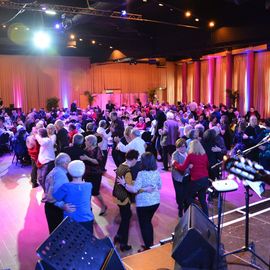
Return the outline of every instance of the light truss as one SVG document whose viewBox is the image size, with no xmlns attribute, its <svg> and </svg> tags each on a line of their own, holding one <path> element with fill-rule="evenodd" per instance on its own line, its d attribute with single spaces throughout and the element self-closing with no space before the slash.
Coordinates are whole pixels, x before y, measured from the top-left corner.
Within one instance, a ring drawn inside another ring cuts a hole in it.
<svg viewBox="0 0 270 270">
<path fill-rule="evenodd" d="M 160 24 L 177 27 L 184 28 L 199 29 L 199 27 L 191 25 L 173 23 L 155 20 L 148 19 L 144 18 L 139 14 L 128 13 L 124 16 L 122 16 L 121 12 L 116 11 L 102 10 L 91 8 L 85 8 L 69 6 L 60 5 L 44 4 L 40 4 L 35 2 L 31 3 L 17 3 L 7 0 L 0 0 L 0 8 L 5 8 L 25 11 L 44 12 L 42 8 L 46 7 L 47 10 L 53 10 L 59 13 L 74 14 L 74 15 L 78 14 L 83 15 L 103 17 L 126 20 L 145 22 L 152 23 Z"/>
<path fill-rule="evenodd" d="M 125 16 L 122 16 L 121 12 L 115 11 L 102 10 L 91 8 L 86 8 L 67 6 L 62 5 L 40 4 L 35 2 L 26 4 L 24 3 L 17 3 L 7 0 L 0 0 L 0 7 L 5 8 L 19 10 L 23 10 L 37 12 L 45 12 L 42 8 L 46 7 L 47 10 L 53 10 L 58 13 L 75 14 L 94 16 L 104 17 L 108 17 L 120 19 L 132 20 L 139 21 L 137 20 L 142 20 L 142 15 L 138 14 L 128 13 L 127 12 Z"/>
</svg>

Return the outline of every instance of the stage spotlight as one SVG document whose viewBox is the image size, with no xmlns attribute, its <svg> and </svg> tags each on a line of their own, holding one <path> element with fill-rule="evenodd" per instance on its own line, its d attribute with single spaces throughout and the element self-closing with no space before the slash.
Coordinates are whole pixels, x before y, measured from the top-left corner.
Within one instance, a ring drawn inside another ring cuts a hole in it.
<svg viewBox="0 0 270 270">
<path fill-rule="evenodd" d="M 58 23 L 56 23 L 54 27 L 55 29 L 59 30 L 61 27 L 62 26 Z"/>
<path fill-rule="evenodd" d="M 127 11 L 126 10 L 122 10 L 121 12 L 121 16 L 124 16 L 122 17 L 127 16 Z"/>
<path fill-rule="evenodd" d="M 35 46 L 36 47 L 40 49 L 46 49 L 50 47 L 51 43 L 51 38 L 49 34 L 45 32 L 41 31 L 35 33 L 33 38 L 33 42 Z"/>
</svg>

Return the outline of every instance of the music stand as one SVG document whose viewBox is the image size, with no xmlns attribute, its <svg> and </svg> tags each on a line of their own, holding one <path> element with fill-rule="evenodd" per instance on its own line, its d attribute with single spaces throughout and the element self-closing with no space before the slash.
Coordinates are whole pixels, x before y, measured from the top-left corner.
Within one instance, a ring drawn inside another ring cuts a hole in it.
<svg viewBox="0 0 270 270">
<path fill-rule="evenodd" d="M 253 195 L 251 194 L 250 193 L 250 186 L 247 184 L 243 186 L 245 186 L 245 243 L 243 247 L 226 253 L 221 256 L 225 257 L 231 255 L 240 253 L 245 252 L 250 252 L 253 256 L 257 258 L 262 262 L 270 269 L 270 265 L 262 258 L 257 254 L 254 252 L 255 246 L 253 242 L 250 243 L 249 240 L 249 198 Z M 261 270 L 261 267 L 252 262 L 248 262 L 248 266 L 249 265 L 257 269 Z"/>
<path fill-rule="evenodd" d="M 238 185 L 235 181 L 227 179 L 226 180 L 222 180 L 214 181 L 212 184 L 215 189 L 218 193 L 218 216 L 217 235 L 217 244 L 216 263 L 218 269 L 219 267 L 219 265 L 221 260 L 220 256 L 221 236 L 221 219 L 222 213 L 223 197 L 223 193 L 230 192 L 234 191 L 238 189 Z"/>
<path fill-rule="evenodd" d="M 249 193 L 251 188 L 249 181 L 255 180 L 255 176 L 257 171 L 256 167 L 254 168 L 251 160 L 247 165 L 240 160 L 245 157 L 241 157 L 239 162 L 238 166 L 234 167 L 229 165 L 230 169 L 229 171 L 235 175 L 243 179 L 246 183 L 244 184 L 245 190 L 245 244 L 243 247 L 224 254 L 221 256 L 223 257 L 244 252 L 249 252 L 256 258 L 257 258 L 270 269 L 270 264 L 268 263 L 262 258 L 254 251 L 255 247 L 254 243 L 250 243 L 249 240 L 249 198 L 253 195 Z M 251 151 L 262 145 L 269 142 L 269 136 L 268 136 L 252 147 L 251 147 L 236 155 L 238 158 L 242 155 L 245 155 Z M 252 262 L 248 262 L 244 261 L 250 266 L 257 269 L 261 269 L 261 267 Z M 254 191 L 260 196 L 258 189 Z"/>
</svg>

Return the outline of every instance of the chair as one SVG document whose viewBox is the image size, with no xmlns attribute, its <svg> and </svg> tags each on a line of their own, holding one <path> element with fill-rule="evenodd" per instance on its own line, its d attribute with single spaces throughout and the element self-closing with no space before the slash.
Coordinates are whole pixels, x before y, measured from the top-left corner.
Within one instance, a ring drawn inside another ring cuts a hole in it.
<svg viewBox="0 0 270 270">
<path fill-rule="evenodd" d="M 25 165 L 30 164 L 30 159 L 27 148 L 26 143 L 26 141 L 22 138 L 18 137 L 16 138 L 15 138 L 13 142 L 13 146 L 14 154 L 12 162 L 13 164 L 15 157 L 16 159 L 16 166 L 19 160 L 22 166 Z"/>
<path fill-rule="evenodd" d="M 9 154 L 10 152 L 10 137 L 8 133 L 3 133 L 2 135 L 1 133 L 0 140 L 0 154 L 3 154 L 6 150 Z"/>
</svg>

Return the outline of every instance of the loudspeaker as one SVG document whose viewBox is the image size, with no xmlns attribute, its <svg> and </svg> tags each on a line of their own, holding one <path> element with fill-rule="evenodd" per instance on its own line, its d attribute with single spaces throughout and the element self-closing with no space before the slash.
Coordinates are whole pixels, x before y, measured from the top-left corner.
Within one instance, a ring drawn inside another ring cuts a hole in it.
<svg viewBox="0 0 270 270">
<path fill-rule="evenodd" d="M 115 270 L 113 269 L 125 270 L 120 258 L 110 239 L 111 238 L 98 239 L 95 237 L 81 225 L 70 218 L 68 216 L 53 232 L 49 237 L 37 250 L 37 254 L 42 260 L 36 264 L 36 269 L 49 270 L 78 270 L 76 269 L 85 270 Z"/>
<path fill-rule="evenodd" d="M 178 224 L 175 229 L 175 234 L 173 242 L 173 247 L 172 256 L 177 263 L 174 269 L 179 269 L 178 264 L 182 267 L 194 268 L 199 269 L 208 269 L 206 270 L 214 269 L 215 265 L 215 260 L 217 240 L 217 229 L 214 223 L 209 220 L 209 219 L 202 211 L 197 205 L 191 204 Z"/>
</svg>

